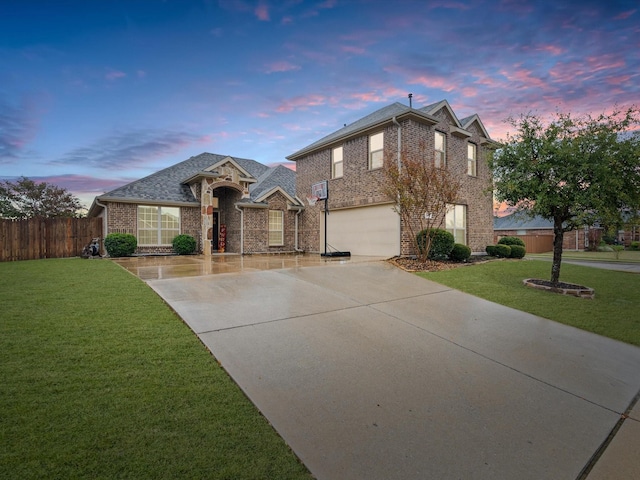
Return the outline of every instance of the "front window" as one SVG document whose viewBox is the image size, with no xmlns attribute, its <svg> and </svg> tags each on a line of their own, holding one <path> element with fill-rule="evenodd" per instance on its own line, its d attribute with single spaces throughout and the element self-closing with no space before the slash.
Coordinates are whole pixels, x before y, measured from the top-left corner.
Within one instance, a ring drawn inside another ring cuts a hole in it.
<svg viewBox="0 0 640 480">
<path fill-rule="evenodd" d="M 283 237 L 283 211 L 277 210 L 269 210 L 269 246 L 281 246 L 284 244 Z"/>
<path fill-rule="evenodd" d="M 173 240 L 180 232 L 180 211 L 179 207 L 139 206 L 137 218 L 138 234 L 138 244 L 142 246 L 167 246 L 171 245 Z"/>
<path fill-rule="evenodd" d="M 444 133 L 440 132 L 435 132 L 435 168 L 442 168 L 446 167 L 446 138 Z"/>
<path fill-rule="evenodd" d="M 383 132 L 381 132 L 376 134 L 369 137 L 369 169 L 375 169 L 383 167 L 383 154 L 384 136 Z"/>
<path fill-rule="evenodd" d="M 468 156 L 468 166 L 467 171 L 468 175 L 473 176 L 477 176 L 477 145 L 469 143 L 467 146 L 468 153 L 467 158 Z"/>
<path fill-rule="evenodd" d="M 448 205 L 448 210 L 447 210 L 445 223 L 447 231 L 453 235 L 456 243 L 467 245 L 466 236 L 466 205 Z"/>
<path fill-rule="evenodd" d="M 343 176 L 343 146 L 332 149 L 332 178 L 338 178 Z"/>
</svg>

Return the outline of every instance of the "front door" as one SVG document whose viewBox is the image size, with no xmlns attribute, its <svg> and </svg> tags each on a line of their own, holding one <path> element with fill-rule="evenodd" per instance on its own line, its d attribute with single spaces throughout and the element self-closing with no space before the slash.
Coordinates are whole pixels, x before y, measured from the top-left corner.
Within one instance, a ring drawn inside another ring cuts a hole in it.
<svg viewBox="0 0 640 480">
<path fill-rule="evenodd" d="M 219 212 L 214 210 L 213 215 L 213 229 L 212 249 L 212 253 L 217 253 L 218 251 L 219 235 Z"/>
</svg>

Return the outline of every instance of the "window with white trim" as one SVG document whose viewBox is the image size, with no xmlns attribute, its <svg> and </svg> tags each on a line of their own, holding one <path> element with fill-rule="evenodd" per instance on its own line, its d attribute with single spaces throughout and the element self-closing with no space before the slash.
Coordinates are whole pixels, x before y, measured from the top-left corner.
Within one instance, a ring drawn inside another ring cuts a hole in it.
<svg viewBox="0 0 640 480">
<path fill-rule="evenodd" d="M 283 219 L 283 211 L 279 210 L 269 210 L 269 231 L 268 242 L 269 246 L 281 246 L 284 244 Z"/>
<path fill-rule="evenodd" d="M 173 240 L 180 232 L 180 207 L 144 206 L 140 205 L 137 211 L 137 227 L 138 235 L 137 237 L 138 245 L 145 246 L 170 246 Z"/>
<path fill-rule="evenodd" d="M 467 208 L 466 205 L 454 205 L 452 204 L 447 206 L 447 210 L 445 222 L 445 229 L 453 235 L 456 243 L 467 245 L 466 236 L 466 212 Z"/>
<path fill-rule="evenodd" d="M 342 146 L 332 149 L 332 178 L 338 178 L 343 176 L 343 147 Z"/>
<path fill-rule="evenodd" d="M 383 158 L 384 136 L 383 131 L 378 133 L 370 136 L 369 139 L 369 169 L 377 169 L 383 167 Z"/>
<path fill-rule="evenodd" d="M 435 168 L 442 168 L 446 167 L 446 137 L 444 133 L 436 131 L 435 134 Z"/>
<path fill-rule="evenodd" d="M 467 174 L 471 176 L 477 176 L 477 145 L 468 142 L 467 149 L 467 155 L 468 159 L 467 168 Z"/>
</svg>

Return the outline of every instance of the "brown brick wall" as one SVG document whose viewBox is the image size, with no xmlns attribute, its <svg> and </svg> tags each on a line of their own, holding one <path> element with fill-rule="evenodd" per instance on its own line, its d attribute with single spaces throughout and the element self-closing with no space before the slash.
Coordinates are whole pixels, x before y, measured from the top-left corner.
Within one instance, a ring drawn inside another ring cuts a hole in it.
<svg viewBox="0 0 640 480">
<path fill-rule="evenodd" d="M 279 192 L 276 192 L 267 199 L 268 208 L 244 208 L 244 253 L 250 254 L 261 253 L 272 253 L 293 252 L 295 247 L 295 216 L 296 212 L 287 210 L 288 202 L 287 198 Z M 283 234 L 284 245 L 280 246 L 268 246 L 268 222 L 269 210 L 278 210 L 283 212 L 283 224 L 284 230 Z"/>
<path fill-rule="evenodd" d="M 126 233 L 131 234 L 137 237 L 137 204 L 110 202 L 107 207 L 108 215 L 107 223 L 108 233 Z M 200 216 L 199 207 L 181 207 L 180 211 L 181 215 L 181 233 L 192 235 L 196 239 L 198 246 L 198 251 L 201 251 Z M 136 248 L 136 253 L 140 254 L 151 253 L 172 253 L 173 249 L 169 246 L 146 246 Z"/>
</svg>

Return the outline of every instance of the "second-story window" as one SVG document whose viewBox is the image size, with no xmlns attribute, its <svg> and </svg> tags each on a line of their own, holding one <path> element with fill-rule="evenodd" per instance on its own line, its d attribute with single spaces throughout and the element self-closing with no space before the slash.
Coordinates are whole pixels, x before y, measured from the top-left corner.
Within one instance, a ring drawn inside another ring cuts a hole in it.
<svg viewBox="0 0 640 480">
<path fill-rule="evenodd" d="M 331 173 L 332 178 L 338 178 L 343 176 L 343 146 L 332 149 L 332 175 Z"/>
<path fill-rule="evenodd" d="M 471 176 L 477 176 L 477 145 L 470 143 L 467 146 L 468 155 L 467 153 L 468 160 L 467 169 L 467 174 Z"/>
<path fill-rule="evenodd" d="M 369 169 L 375 169 L 383 167 L 383 157 L 384 135 L 382 131 L 378 133 L 370 136 L 369 139 Z"/>
<path fill-rule="evenodd" d="M 446 138 L 444 133 L 436 131 L 435 134 L 435 168 L 442 168 L 446 167 Z"/>
</svg>

